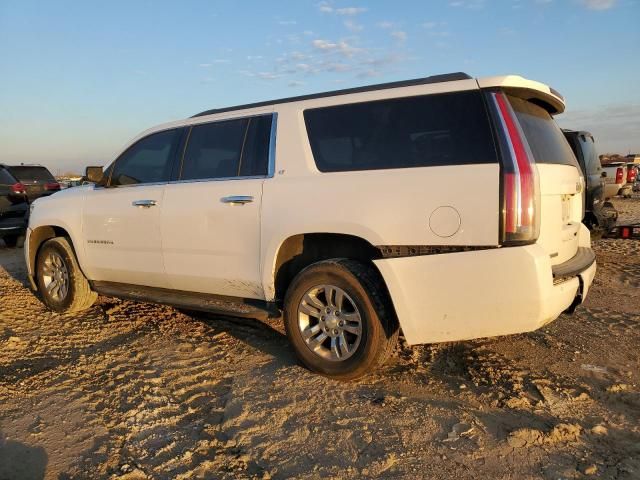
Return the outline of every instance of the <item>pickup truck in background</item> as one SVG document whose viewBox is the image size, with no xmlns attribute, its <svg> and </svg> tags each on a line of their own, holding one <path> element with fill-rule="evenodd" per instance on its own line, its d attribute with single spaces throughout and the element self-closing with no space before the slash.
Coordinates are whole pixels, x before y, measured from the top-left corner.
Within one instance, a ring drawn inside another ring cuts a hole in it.
<svg viewBox="0 0 640 480">
<path fill-rule="evenodd" d="M 627 185 L 625 185 L 629 187 L 628 191 L 625 187 L 625 198 L 631 198 L 632 192 L 636 192 L 640 191 L 639 179 L 640 169 L 640 165 L 636 163 L 627 163 Z"/>
<path fill-rule="evenodd" d="M 603 170 L 606 174 L 605 180 L 604 195 L 605 199 L 607 199 L 624 193 L 627 182 L 627 165 L 624 163 L 611 163 L 603 166 Z"/>
</svg>

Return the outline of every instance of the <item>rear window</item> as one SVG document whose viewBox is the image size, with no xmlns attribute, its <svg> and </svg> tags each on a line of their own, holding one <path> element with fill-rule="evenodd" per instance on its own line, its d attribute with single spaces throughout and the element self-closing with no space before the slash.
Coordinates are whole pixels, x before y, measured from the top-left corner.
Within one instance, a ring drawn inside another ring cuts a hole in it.
<svg viewBox="0 0 640 480">
<path fill-rule="evenodd" d="M 44 167 L 20 166 L 13 166 L 8 168 L 13 176 L 17 178 L 21 182 L 54 182 L 55 180 L 52 174 Z"/>
<path fill-rule="evenodd" d="M 536 162 L 541 163 L 571 165 L 579 168 L 576 159 L 566 138 L 549 113 L 542 107 L 520 98 L 510 96 L 508 97 L 526 137 Z"/>
<path fill-rule="evenodd" d="M 328 172 L 490 163 L 498 162 L 487 115 L 479 90 L 344 105 L 306 110 L 304 116 L 310 143 L 316 164 L 320 171 Z"/>
</svg>

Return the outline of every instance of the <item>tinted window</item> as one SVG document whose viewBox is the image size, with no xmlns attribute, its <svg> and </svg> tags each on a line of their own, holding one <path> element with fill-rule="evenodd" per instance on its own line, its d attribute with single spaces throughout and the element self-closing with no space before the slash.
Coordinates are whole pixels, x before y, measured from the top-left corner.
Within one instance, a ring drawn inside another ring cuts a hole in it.
<svg viewBox="0 0 640 480">
<path fill-rule="evenodd" d="M 15 178 L 8 172 L 4 169 L 0 167 L 0 185 L 12 185 L 16 183 L 17 183 Z"/>
<path fill-rule="evenodd" d="M 144 183 L 164 182 L 169 180 L 174 147 L 178 136 L 178 130 L 168 130 L 148 136 L 138 142 L 131 147 L 120 157 L 116 161 L 112 169 L 110 185 L 114 186 Z"/>
<path fill-rule="evenodd" d="M 480 92 L 460 92 L 451 94 L 444 94 L 362 103 L 307 110 L 304 115 L 313 154 L 318 169 L 325 172 L 354 170 L 401 168 L 498 162 L 488 119 Z"/>
<path fill-rule="evenodd" d="M 241 154 L 247 131 L 248 119 L 240 119 L 193 126 L 191 130 L 183 161 L 181 180 L 222 178 L 238 176 L 239 172 Z"/>
<path fill-rule="evenodd" d="M 22 182 L 54 182 L 55 180 L 52 174 L 44 167 L 20 166 L 13 166 L 8 168 L 14 177 L 15 177 Z"/>
<path fill-rule="evenodd" d="M 240 176 L 266 176 L 268 173 L 268 167 L 270 140 L 272 117 L 271 115 L 256 117 L 251 118 L 241 161 Z"/>
<path fill-rule="evenodd" d="M 576 159 L 563 133 L 551 116 L 544 108 L 528 101 L 510 96 L 509 98 L 535 159 L 536 163 L 545 163 L 571 165 L 578 167 Z"/>
<path fill-rule="evenodd" d="M 594 175 L 592 174 L 597 174 L 601 167 L 598 155 L 595 147 L 595 143 L 593 138 L 589 136 L 583 135 L 579 135 L 579 143 L 580 143 L 586 168 L 587 174 Z"/>
</svg>

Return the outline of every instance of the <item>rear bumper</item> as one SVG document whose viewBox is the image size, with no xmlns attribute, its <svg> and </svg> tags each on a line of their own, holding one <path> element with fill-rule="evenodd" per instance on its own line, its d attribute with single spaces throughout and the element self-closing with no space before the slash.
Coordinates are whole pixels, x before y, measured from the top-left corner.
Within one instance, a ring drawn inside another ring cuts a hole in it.
<svg viewBox="0 0 640 480">
<path fill-rule="evenodd" d="M 519 333 L 535 330 L 555 319 L 564 311 L 584 300 L 595 275 L 596 263 L 592 261 L 581 270 L 554 282 L 553 270 L 549 256 L 538 244 L 527 246 L 423 256 L 376 260 L 375 262 L 387 285 L 402 329 L 409 344 L 444 342 Z"/>
</svg>

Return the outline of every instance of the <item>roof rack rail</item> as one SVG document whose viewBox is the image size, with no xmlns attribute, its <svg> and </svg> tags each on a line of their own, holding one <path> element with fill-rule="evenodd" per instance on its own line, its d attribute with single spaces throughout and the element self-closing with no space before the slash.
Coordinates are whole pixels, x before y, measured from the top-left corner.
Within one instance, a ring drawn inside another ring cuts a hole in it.
<svg viewBox="0 0 640 480">
<path fill-rule="evenodd" d="M 456 73 L 442 74 L 421 78 L 409 80 L 385 83 L 372 85 L 305 95 L 247 104 L 208 110 L 197 114 L 191 118 L 232 111 L 293 102 L 307 100 L 372 91 L 403 87 L 453 81 L 468 80 L 473 78 L 464 72 L 454 72 Z"/>
</svg>

